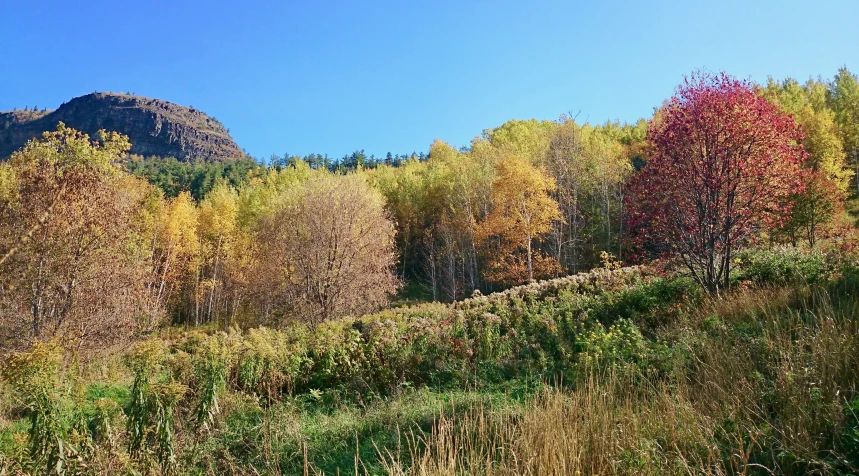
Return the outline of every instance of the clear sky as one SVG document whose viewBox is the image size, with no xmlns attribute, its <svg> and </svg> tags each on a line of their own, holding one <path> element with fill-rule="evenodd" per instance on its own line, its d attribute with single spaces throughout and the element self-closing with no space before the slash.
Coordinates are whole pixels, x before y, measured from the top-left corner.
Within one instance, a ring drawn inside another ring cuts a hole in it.
<svg viewBox="0 0 859 476">
<path fill-rule="evenodd" d="M 801 1 L 485 1 L 397 1 L 385 2 L 172 0 L 72 1 L 0 0 L 0 110 L 29 106 L 56 108 L 67 99 L 95 91 L 131 92 L 196 107 L 219 119 L 230 129 L 234 139 L 252 155 L 326 153 L 337 158 L 359 148 L 376 155 L 426 150 L 435 137 L 462 147 L 483 130 L 513 119 L 556 119 L 564 112 L 578 113 L 579 122 L 632 121 L 649 115 L 693 69 L 723 70 L 740 77 L 763 81 L 768 77 L 832 77 L 842 64 L 859 71 L 859 0 Z"/>
</svg>

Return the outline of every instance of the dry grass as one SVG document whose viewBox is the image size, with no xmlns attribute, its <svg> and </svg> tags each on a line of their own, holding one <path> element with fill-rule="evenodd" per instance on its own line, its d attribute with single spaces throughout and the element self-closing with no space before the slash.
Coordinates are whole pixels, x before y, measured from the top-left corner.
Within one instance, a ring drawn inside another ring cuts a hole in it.
<svg viewBox="0 0 859 476">
<path fill-rule="evenodd" d="M 396 451 L 379 450 L 386 462 L 386 471 L 393 475 L 459 475 L 463 474 L 516 475 L 633 474 L 681 474 L 698 473 L 703 468 L 719 468 L 724 458 L 719 449 L 711 444 L 715 439 L 709 419 L 695 410 L 683 391 L 665 388 L 629 393 L 623 380 L 612 378 L 605 384 L 593 379 L 581 390 L 570 392 L 549 389 L 520 414 L 497 414 L 480 408 L 459 418 L 441 416 L 429 435 L 409 433 L 405 444 L 410 460 L 416 463 L 408 467 Z"/>
<path fill-rule="evenodd" d="M 690 362 L 672 378 L 659 380 L 596 374 L 572 390 L 548 390 L 519 413 L 508 413 L 478 407 L 460 417 L 440 416 L 429 434 L 409 432 L 400 448 L 378 449 L 387 472 L 394 475 L 454 475 L 699 474 L 841 474 L 859 470 L 859 463 L 837 452 L 839 435 L 846 424 L 843 404 L 858 397 L 856 385 L 859 380 L 859 306 L 851 300 L 833 302 L 826 293 L 777 290 L 750 290 L 707 305 L 697 317 L 701 326 L 709 326 L 709 336 L 700 346 L 690 342 Z"/>
<path fill-rule="evenodd" d="M 582 377 L 571 385 L 547 385 L 536 397 L 526 401 L 464 399 L 453 405 L 435 402 L 407 407 L 402 399 L 392 399 L 359 411 L 353 408 L 303 415 L 287 404 L 260 410 L 254 400 L 224 398 L 224 415 L 262 414 L 247 421 L 259 429 L 233 433 L 247 437 L 247 455 L 206 448 L 206 440 L 188 436 L 180 445 L 196 463 L 181 468 L 208 474 L 291 474 L 303 458 L 304 474 L 323 474 L 312 465 L 319 451 L 332 451 L 337 434 L 354 434 L 354 464 L 350 448 L 343 449 L 345 474 L 436 475 L 524 475 L 801 474 L 859 474 L 859 419 L 845 411 L 845 404 L 859 400 L 859 306 L 851 289 L 798 288 L 742 289 L 725 298 L 711 300 L 692 313 L 661 329 L 658 338 L 666 344 L 669 365 L 657 372 L 622 363 L 582 370 Z M 103 474 L 120 474 L 131 464 L 109 445 L 99 448 L 89 464 Z M 89 379 L 114 381 L 125 377 L 112 362 L 80 372 Z M 410 413 L 435 422 L 427 432 L 408 422 Z M 843 441 L 851 427 L 858 433 L 855 450 Z M 399 425 L 399 438 L 376 440 Z M 0 455 L 0 473 L 13 466 Z M 368 440 L 377 441 L 375 452 Z"/>
</svg>

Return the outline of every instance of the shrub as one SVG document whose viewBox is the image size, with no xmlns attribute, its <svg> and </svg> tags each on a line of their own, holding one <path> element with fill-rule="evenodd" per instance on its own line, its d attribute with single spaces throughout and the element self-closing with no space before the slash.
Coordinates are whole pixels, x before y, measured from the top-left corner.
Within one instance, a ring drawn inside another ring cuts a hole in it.
<svg viewBox="0 0 859 476">
<path fill-rule="evenodd" d="M 585 370 L 595 366 L 599 368 L 621 368 L 631 365 L 646 363 L 648 351 L 648 342 L 643 336 L 637 327 L 629 319 L 621 319 L 607 328 L 599 322 L 594 323 L 591 328 L 581 334 L 578 338 L 576 344 L 578 352 L 578 362 Z"/>
<path fill-rule="evenodd" d="M 156 381 L 162 370 L 165 357 L 163 344 L 154 339 L 138 343 L 127 358 L 127 364 L 134 373 L 135 377 L 131 393 L 131 401 L 128 412 L 127 429 L 129 436 L 128 446 L 129 454 L 141 461 L 144 466 L 148 465 L 149 455 L 153 455 L 164 473 L 169 472 L 175 467 L 174 431 L 176 406 L 188 390 L 187 386 L 174 382 L 163 383 Z"/>
<path fill-rule="evenodd" d="M 299 325 L 286 331 L 278 331 L 262 327 L 250 330 L 241 340 L 235 367 L 233 371 L 235 385 L 241 390 L 263 398 L 270 403 L 283 394 L 293 392 L 300 377 L 305 372 L 310 361 L 306 353 L 307 329 Z"/>
<path fill-rule="evenodd" d="M 673 279 L 656 279 L 639 286 L 635 286 L 613 294 L 609 294 L 592 312 L 593 318 L 607 325 L 611 325 L 617 318 L 627 318 L 644 329 L 651 332 L 660 327 L 670 323 L 684 313 L 692 309 L 701 302 L 704 296 L 702 290 L 691 278 L 675 278 Z"/>
<path fill-rule="evenodd" d="M 640 328 L 651 332 L 679 316 L 702 295 L 690 280 L 646 278 L 637 267 L 614 270 L 600 270 L 541 283 L 535 283 L 451 305 L 430 304 L 390 310 L 358 319 L 329 322 L 315 328 L 296 325 L 284 330 L 254 329 L 244 334 L 234 331 L 209 335 L 198 331 L 171 336 L 170 371 L 174 380 L 190 383 L 196 403 L 193 419 L 210 427 L 217 412 L 217 396 L 223 386 L 255 396 L 270 404 L 283 393 L 324 395 L 363 399 L 369 396 L 394 394 L 403 387 L 462 385 L 475 382 L 496 383 L 518 378 L 536 379 L 573 378 L 580 365 L 581 339 L 601 326 L 608 342 L 618 335 L 641 336 Z M 643 362 L 648 352 L 629 350 L 617 362 Z"/>
<path fill-rule="evenodd" d="M 478 414 L 451 412 L 447 436 L 435 434 L 415 437 L 408 461 L 413 475 L 434 469 L 425 451 L 440 443 L 465 463 L 458 471 L 480 470 L 487 454 L 505 463 L 503 474 L 570 470 L 655 474 L 709 471 L 726 475 L 765 467 L 777 473 L 855 473 L 859 443 L 856 383 L 859 379 L 856 289 L 857 273 L 845 267 L 837 280 L 822 286 L 751 288 L 702 303 L 702 291 L 687 279 L 592 273 L 543 286 L 525 286 L 461 306 L 433 304 L 390 310 L 356 319 L 329 322 L 315 328 L 172 332 L 137 344 L 124 358 L 135 379 L 128 394 L 102 385 L 81 386 L 83 399 L 68 391 L 59 356 L 40 343 L 31 353 L 10 356 L 1 375 L 18 396 L 43 409 L 45 426 L 20 426 L 17 432 L 35 428 L 55 438 L 0 436 L 1 470 L 43 472 L 52 452 L 67 472 L 267 472 L 311 472 L 317 462 L 326 470 L 361 465 L 377 444 L 387 461 L 404 456 L 398 424 L 426 431 L 432 424 L 432 411 L 414 418 L 402 407 L 407 399 L 440 390 L 439 399 L 455 398 L 456 388 L 469 387 L 468 395 L 500 395 L 501 407 L 481 407 Z M 105 396 L 125 403 L 128 453 L 121 453 L 120 408 Z M 561 383 L 533 404 L 531 391 L 545 386 L 539 380 Z M 28 451 L 28 441 L 43 449 L 61 440 L 63 450 Z M 386 412 L 378 423 L 367 424 L 378 407 Z M 369 461 L 368 474 L 383 470 Z M 427 388 L 402 396 L 402 389 Z M 560 460 L 570 464 L 562 469 L 552 466 Z M 541 453 L 545 459 L 518 458 Z"/>
<path fill-rule="evenodd" d="M 732 279 L 735 283 L 750 282 L 755 284 L 778 285 L 803 283 L 812 284 L 825 282 L 829 275 L 829 268 L 826 255 L 818 250 L 804 250 L 798 247 L 781 246 L 769 249 L 747 249 L 737 253 L 735 272 Z"/>
<path fill-rule="evenodd" d="M 62 351 L 57 343 L 46 343 L 36 342 L 30 351 L 12 354 L 6 357 L 0 370 L 0 375 L 7 382 L 11 384 L 29 413 L 28 417 L 30 426 L 28 431 L 29 455 L 34 466 L 44 468 L 46 473 L 64 473 L 67 458 L 75 452 L 69 440 L 68 415 L 64 414 L 60 398 L 61 391 L 60 372 L 62 361 Z"/>
<path fill-rule="evenodd" d="M 217 397 L 225 385 L 270 403 L 283 394 L 337 394 L 349 398 L 394 394 L 401 387 L 462 385 L 475 382 L 496 383 L 517 378 L 572 378 L 582 361 L 578 354 L 623 344 L 612 362 L 642 362 L 648 352 L 631 348 L 645 342 L 639 329 L 651 332 L 678 317 L 701 297 L 701 291 L 688 279 L 645 278 L 638 267 L 613 270 L 600 270 L 541 283 L 534 283 L 451 305 L 429 304 L 385 311 L 358 319 L 329 322 L 314 328 L 298 325 L 283 330 L 253 329 L 244 334 L 234 331 L 209 334 L 198 331 L 172 336 L 169 358 L 161 357 L 175 381 L 188 382 L 196 402 L 192 417 L 198 423 L 210 428 L 218 411 Z M 580 345 L 583 339 L 593 339 L 597 347 Z"/>
</svg>

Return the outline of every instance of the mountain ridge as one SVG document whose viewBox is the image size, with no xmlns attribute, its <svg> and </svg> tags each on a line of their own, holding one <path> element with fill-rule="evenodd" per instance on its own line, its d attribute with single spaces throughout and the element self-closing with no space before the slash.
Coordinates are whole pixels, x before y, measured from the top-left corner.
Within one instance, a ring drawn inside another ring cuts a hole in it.
<svg viewBox="0 0 859 476">
<path fill-rule="evenodd" d="M 59 122 L 93 136 L 101 129 L 119 132 L 128 136 L 132 144 L 130 153 L 145 156 L 173 157 L 186 162 L 201 160 L 209 162 L 242 158 L 246 155 L 234 141 L 225 127 L 218 120 L 191 106 L 184 106 L 164 100 L 128 94 L 107 92 L 96 92 L 74 98 L 54 110 L 19 110 L 0 112 L 0 159 L 5 159 L 31 139 L 40 136 L 44 131 L 54 130 Z"/>
</svg>

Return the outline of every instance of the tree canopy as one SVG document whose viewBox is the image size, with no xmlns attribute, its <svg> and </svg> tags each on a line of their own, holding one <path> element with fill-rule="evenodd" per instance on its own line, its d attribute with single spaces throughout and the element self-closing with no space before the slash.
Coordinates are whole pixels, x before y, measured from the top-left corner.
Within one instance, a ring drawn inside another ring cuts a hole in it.
<svg viewBox="0 0 859 476">
<path fill-rule="evenodd" d="M 627 207 L 631 223 L 637 230 L 642 246 L 649 246 L 660 254 L 678 258 L 700 284 L 712 292 L 727 288 L 730 282 L 730 267 L 734 252 L 752 238 L 755 232 L 783 221 L 790 210 L 790 194 L 804 187 L 798 171 L 807 154 L 800 145 L 804 135 L 792 117 L 756 93 L 752 84 L 721 74 L 698 73 L 687 79 L 665 107 L 660 121 L 652 125 L 648 133 L 652 153 L 646 167 L 632 179 Z"/>
<path fill-rule="evenodd" d="M 753 241 L 812 245 L 839 237 L 845 229 L 844 207 L 859 152 L 859 81 L 843 67 L 832 80 L 770 80 L 762 86 L 707 72 L 693 75 L 649 118 L 629 123 L 581 124 L 565 114 L 554 121 L 513 120 L 484 131 L 462 148 L 435 139 L 427 153 L 389 154 L 380 159 L 359 149 L 337 160 L 321 154 L 219 162 L 181 162 L 174 159 L 127 156 L 128 140 L 111 132 L 91 139 L 63 126 L 28 145 L 0 167 L 0 292 L 3 332 L 27 339 L 52 335 L 75 336 L 69 341 L 115 342 L 164 318 L 182 324 L 256 325 L 300 321 L 314 323 L 377 308 L 399 292 L 399 298 L 450 301 L 546 277 L 578 272 L 604 265 L 607 258 L 630 262 L 657 256 L 672 258 L 711 291 L 725 289 L 735 251 Z"/>
</svg>

